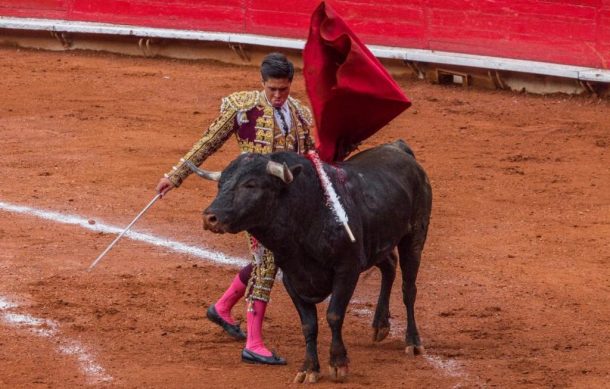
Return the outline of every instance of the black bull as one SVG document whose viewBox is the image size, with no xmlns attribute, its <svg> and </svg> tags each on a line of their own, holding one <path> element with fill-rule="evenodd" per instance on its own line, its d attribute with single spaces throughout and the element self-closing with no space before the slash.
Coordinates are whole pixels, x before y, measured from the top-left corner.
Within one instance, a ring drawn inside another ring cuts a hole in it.
<svg viewBox="0 0 610 389">
<path fill-rule="evenodd" d="M 317 347 L 318 322 L 315 304 L 331 295 L 326 317 L 333 336 L 329 355 L 332 379 L 343 380 L 347 374 L 348 359 L 341 332 L 346 310 L 361 272 L 377 265 L 381 272 L 381 289 L 373 321 L 373 341 L 382 341 L 389 333 L 389 300 L 398 260 L 401 266 L 403 299 L 407 311 L 406 352 L 412 355 L 423 351 L 415 320 L 416 279 L 429 223 L 432 196 L 429 181 L 423 169 L 416 161 L 409 147 L 402 140 L 364 151 L 335 167 L 324 165 L 349 218 L 349 223 L 357 242 L 352 243 L 342 225 L 337 222 L 328 206 L 315 169 L 310 161 L 296 153 L 278 152 L 269 155 L 242 154 L 221 173 L 216 198 L 204 212 L 204 228 L 220 233 L 224 232 L 235 233 L 246 230 L 274 253 L 276 265 L 283 271 L 283 282 L 299 314 L 306 343 L 305 361 L 295 380 L 315 382 L 320 374 Z M 280 168 L 280 173 L 270 174 L 270 162 Z"/>
</svg>

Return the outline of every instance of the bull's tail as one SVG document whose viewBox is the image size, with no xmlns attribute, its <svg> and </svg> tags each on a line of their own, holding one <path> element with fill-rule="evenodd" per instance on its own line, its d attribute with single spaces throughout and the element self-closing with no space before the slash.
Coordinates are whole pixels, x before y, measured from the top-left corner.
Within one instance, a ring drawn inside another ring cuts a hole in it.
<svg viewBox="0 0 610 389">
<path fill-rule="evenodd" d="M 404 140 L 400 139 L 392 143 L 392 145 L 409 154 L 414 158 L 415 158 L 414 152 L 412 150 L 407 144 Z"/>
</svg>

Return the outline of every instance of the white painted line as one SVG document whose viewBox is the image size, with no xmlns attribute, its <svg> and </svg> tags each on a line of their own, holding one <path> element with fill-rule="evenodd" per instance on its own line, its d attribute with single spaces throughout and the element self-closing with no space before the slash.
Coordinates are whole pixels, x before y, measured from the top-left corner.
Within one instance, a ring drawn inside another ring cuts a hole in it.
<svg viewBox="0 0 610 389">
<path fill-rule="evenodd" d="M 220 252 L 206 250 L 195 246 L 191 246 L 165 238 L 157 237 L 152 235 L 134 232 L 129 232 L 124 235 L 131 239 L 171 249 L 171 250 L 219 263 L 242 266 L 249 262 L 245 259 L 227 256 Z M 123 229 L 118 227 L 97 222 L 93 225 L 88 223 L 88 219 L 73 215 L 65 215 L 60 213 L 0 202 L 0 210 L 34 216 L 47 220 L 58 222 L 63 224 L 76 225 L 92 231 L 119 234 Z M 429 364 L 451 377 L 469 379 L 468 374 L 464 372 L 462 366 L 457 360 L 426 354 L 425 357 Z M 25 315 L 5 314 L 4 318 L 6 322 L 18 325 L 40 326 L 45 323 L 51 329 L 39 329 L 35 332 L 42 336 L 52 336 L 56 334 L 52 331 L 58 327 L 55 323 L 44 319 L 38 319 Z M 70 355 L 77 355 L 83 370 L 96 374 L 103 369 L 92 362 L 91 358 L 78 343 L 72 343 L 69 347 L 64 343 L 59 347 L 62 353 Z M 358 315 L 373 317 L 373 312 L 367 308 L 354 308 L 350 309 Z M 17 307 L 9 300 L 3 299 L 0 295 L 0 311 Z M 392 326 L 391 336 L 397 338 L 402 336 L 397 332 L 404 332 L 404 327 Z M 350 304 L 361 304 L 360 300 L 354 299 Z"/>
<path fill-rule="evenodd" d="M 6 297 L 0 296 L 0 319 L 9 326 L 26 329 L 38 336 L 46 338 L 52 338 L 57 344 L 58 352 L 65 355 L 76 358 L 82 371 L 85 375 L 88 383 L 92 384 L 104 382 L 109 382 L 114 379 L 105 372 L 104 368 L 98 364 L 86 348 L 78 342 L 60 336 L 59 324 L 52 320 L 34 317 L 28 314 L 9 312 L 20 307 Z"/>
<path fill-rule="evenodd" d="M 466 376 L 461 365 L 457 360 L 453 359 L 445 359 L 434 355 L 424 354 L 425 359 L 435 368 L 442 371 L 446 374 L 451 377 L 462 377 Z"/>
<path fill-rule="evenodd" d="M 27 314 L 11 312 L 20 306 L 6 297 L 0 296 L 0 319 L 8 325 L 19 328 L 25 328 L 38 336 L 55 339 L 59 353 L 76 358 L 89 383 L 112 382 L 112 377 L 106 373 L 102 366 L 96 363 L 93 357 L 82 344 L 76 341 L 59 337 L 59 324 L 49 319 L 37 318 Z M 193 256 L 202 259 L 221 264 L 242 266 L 250 262 L 245 259 L 228 256 L 220 252 L 204 249 L 168 239 L 147 234 L 130 231 L 124 235 L 128 238 Z M 91 231 L 118 234 L 122 232 L 123 228 L 98 222 L 92 225 L 86 218 L 74 215 L 70 215 L 2 202 L 0 202 L 0 210 L 13 213 L 22 214 L 69 225 L 76 225 Z"/>
<path fill-rule="evenodd" d="M 9 324 L 14 326 L 23 327 L 30 327 L 31 330 L 38 335 L 44 337 L 51 337 L 56 335 L 58 331 L 58 325 L 54 322 L 50 320 L 36 318 L 29 315 L 12 313 L 5 313 L 3 316 L 4 321 Z"/>
<path fill-rule="evenodd" d="M 107 382 L 112 380 L 112 377 L 106 374 L 104 368 L 97 364 L 86 348 L 79 343 L 74 341 L 69 341 L 67 342 L 63 342 L 59 347 L 59 351 L 63 354 L 76 357 L 79 363 L 81 370 L 89 377 L 98 377 L 96 381 L 102 381 Z"/>
<path fill-rule="evenodd" d="M 430 354 L 427 349 L 424 355 L 427 362 L 433 367 L 449 377 L 462 379 L 469 382 L 472 380 L 459 361 L 451 358 L 442 358 L 442 357 Z M 397 326 L 392 323 L 390 331 L 390 337 L 403 339 L 405 329 L 407 328 L 404 326 Z M 361 316 L 365 315 L 370 318 L 374 318 L 373 311 L 367 308 L 359 308 L 353 307 L 349 310 L 357 315 Z M 364 304 L 360 299 L 352 299 L 351 304 Z M 460 387 L 459 383 L 456 387 Z"/>
<path fill-rule="evenodd" d="M 0 28 L 18 30 L 34 30 L 81 33 L 162 38 L 171 39 L 235 43 L 271 47 L 287 48 L 301 50 L 305 45 L 305 40 L 262 35 L 175 29 L 91 22 L 50 19 L 26 18 L 0 16 Z M 366 45 L 375 56 L 380 58 L 403 59 L 401 60 L 453 65 L 528 73 L 571 78 L 586 81 L 610 83 L 610 69 L 604 69 L 536 61 L 460 53 L 402 47 L 396 47 L 376 45 Z"/>
<path fill-rule="evenodd" d="M 1 296 L 0 297 L 0 311 L 11 309 L 17 307 L 17 305 L 12 302 L 11 301 L 6 299 Z"/>
<path fill-rule="evenodd" d="M 243 266 L 251 262 L 244 258 L 240 258 L 226 255 L 220 252 L 178 242 L 165 237 L 156 236 L 149 234 L 132 231 L 128 231 L 124 236 L 130 239 L 169 249 L 173 251 L 220 264 L 238 266 Z M 92 225 L 88 223 L 88 219 L 75 215 L 64 214 L 56 212 L 43 210 L 30 207 L 12 204 L 0 201 L 0 210 L 37 217 L 43 219 L 70 225 L 76 225 L 91 231 L 115 234 L 120 234 L 124 228 L 98 222 Z"/>
</svg>

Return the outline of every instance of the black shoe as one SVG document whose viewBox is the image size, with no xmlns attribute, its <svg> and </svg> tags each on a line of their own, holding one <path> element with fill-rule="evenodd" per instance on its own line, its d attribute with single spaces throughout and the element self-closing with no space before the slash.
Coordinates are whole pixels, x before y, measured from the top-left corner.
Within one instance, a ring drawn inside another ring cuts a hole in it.
<svg viewBox="0 0 610 389">
<path fill-rule="evenodd" d="M 242 351 L 242 361 L 246 363 L 258 364 L 279 365 L 286 365 L 287 363 L 285 359 L 276 355 L 274 353 L 269 357 L 261 355 L 251 351 L 244 348 Z"/>
<path fill-rule="evenodd" d="M 207 318 L 211 321 L 217 324 L 223 328 L 230 336 L 237 340 L 245 340 L 246 336 L 244 332 L 240 328 L 239 324 L 233 324 L 235 325 L 230 324 L 222 318 L 219 315 L 215 308 L 213 303 L 207 310 Z"/>
</svg>

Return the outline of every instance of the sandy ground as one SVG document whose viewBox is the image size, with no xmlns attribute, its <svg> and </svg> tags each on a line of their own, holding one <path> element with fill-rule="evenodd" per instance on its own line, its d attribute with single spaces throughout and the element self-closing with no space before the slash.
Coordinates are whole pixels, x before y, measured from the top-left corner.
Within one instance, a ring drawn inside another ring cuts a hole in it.
<svg viewBox="0 0 610 389">
<path fill-rule="evenodd" d="M 0 191 L 0 387 L 69 387 L 86 385 L 128 387 L 288 387 L 305 355 L 298 317 L 280 281 L 276 283 L 265 324 L 266 341 L 290 362 L 286 367 L 251 366 L 240 362 L 241 343 L 231 340 L 203 317 L 206 307 L 218 297 L 235 274 L 236 268 L 130 239 L 122 240 L 92 273 L 84 270 L 116 235 L 60 223 L 61 215 L 76 215 L 103 225 L 125 226 L 153 196 L 157 180 L 179 159 L 216 115 L 221 97 L 234 91 L 259 88 L 257 68 L 230 66 L 219 63 L 148 59 L 86 53 L 52 53 L 0 48 L 0 170 L 3 180 Z M 417 320 L 428 355 L 408 359 L 403 353 L 405 313 L 397 278 L 391 301 L 392 333 L 383 343 L 372 345 L 370 323 L 380 282 L 376 269 L 362 275 L 346 319 L 344 334 L 351 362 L 349 382 L 337 385 L 324 376 L 318 387 L 340 388 L 458 387 L 608 387 L 610 378 L 610 101 L 588 97 L 540 96 L 437 86 L 406 78 L 397 80 L 415 104 L 371 139 L 362 148 L 403 137 L 410 144 L 431 178 L 434 194 L 432 222 L 418 282 Z M 193 177 L 153 207 L 136 226 L 135 230 L 247 259 L 244 236 L 217 236 L 201 230 L 200 212 L 215 194 L 215 186 Z M 232 138 L 205 166 L 219 170 L 238 153 Z M 321 314 L 320 355 L 325 375 L 330 333 Z M 36 217 L 31 209 L 16 213 L 10 206 L 25 206 L 59 213 L 52 217 Z M 296 75 L 292 94 L 306 101 L 301 74 Z M 244 318 L 244 305 L 240 305 L 235 315 Z"/>
</svg>

